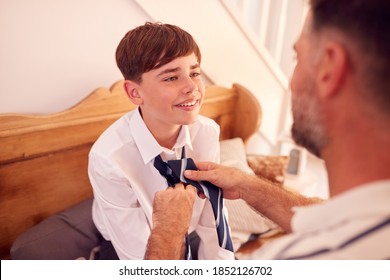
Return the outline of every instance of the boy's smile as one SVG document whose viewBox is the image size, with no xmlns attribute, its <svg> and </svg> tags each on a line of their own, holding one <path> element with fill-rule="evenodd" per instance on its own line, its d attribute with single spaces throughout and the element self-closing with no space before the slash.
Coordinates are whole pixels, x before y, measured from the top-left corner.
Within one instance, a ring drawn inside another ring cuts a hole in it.
<svg viewBox="0 0 390 280">
<path fill-rule="evenodd" d="M 176 106 L 184 110 L 192 110 L 196 108 L 199 104 L 198 100 L 191 100 L 193 101 L 184 102 L 180 104 L 177 104 Z"/>
</svg>

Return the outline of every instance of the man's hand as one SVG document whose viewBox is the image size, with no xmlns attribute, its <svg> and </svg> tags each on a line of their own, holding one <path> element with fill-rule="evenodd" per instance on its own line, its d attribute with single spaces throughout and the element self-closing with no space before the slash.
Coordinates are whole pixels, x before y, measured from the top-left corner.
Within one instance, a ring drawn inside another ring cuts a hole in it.
<svg viewBox="0 0 390 280">
<path fill-rule="evenodd" d="M 170 231 L 176 235 L 179 234 L 183 235 L 187 233 L 192 216 L 193 206 L 197 192 L 196 188 L 190 185 L 185 187 L 181 182 L 174 187 L 169 187 L 165 190 L 157 192 L 154 199 L 153 208 L 153 229 L 156 229 L 166 231 Z"/>
<path fill-rule="evenodd" d="M 195 164 L 197 165 L 198 171 L 190 170 L 186 170 L 184 174 L 186 178 L 196 181 L 208 181 L 217 186 L 223 189 L 224 198 L 231 199 L 237 199 L 241 197 L 240 190 L 240 186 L 244 184 L 245 179 L 247 179 L 249 175 L 235 168 L 228 167 L 220 165 L 210 162 L 199 162 Z"/>
<path fill-rule="evenodd" d="M 302 206 L 320 202 L 321 200 L 317 198 L 308 198 L 295 192 L 291 192 L 285 189 L 275 185 L 271 182 L 258 176 L 247 174 L 237 169 L 224 166 L 209 162 L 200 162 L 195 164 L 199 171 L 185 171 L 184 176 L 192 180 L 201 181 L 208 181 L 223 189 L 224 198 L 233 199 L 241 198 L 245 201 L 252 207 L 278 224 L 287 232 L 291 232 L 291 221 L 293 214 L 292 208 L 295 206 Z"/>
<path fill-rule="evenodd" d="M 193 206 L 197 193 L 196 188 L 190 185 L 186 186 L 180 183 L 173 187 L 169 187 L 165 190 L 157 192 L 154 198 L 152 219 L 153 223 L 151 234 L 149 238 L 145 255 L 145 259 L 157 259 L 161 260 L 178 259 L 183 259 L 185 250 L 185 235 L 186 235 L 192 218 Z"/>
</svg>

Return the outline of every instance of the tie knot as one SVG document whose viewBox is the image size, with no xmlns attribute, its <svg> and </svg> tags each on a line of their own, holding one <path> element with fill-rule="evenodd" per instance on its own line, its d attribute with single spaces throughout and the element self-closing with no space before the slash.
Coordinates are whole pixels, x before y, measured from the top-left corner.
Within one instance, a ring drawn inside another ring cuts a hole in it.
<svg viewBox="0 0 390 280">
<path fill-rule="evenodd" d="M 155 167 L 163 177 L 165 177 L 167 181 L 169 186 L 173 186 L 180 182 L 180 178 L 176 176 L 168 164 L 164 161 L 162 159 L 160 155 L 159 155 L 155 158 L 154 163 L 154 165 Z"/>
</svg>

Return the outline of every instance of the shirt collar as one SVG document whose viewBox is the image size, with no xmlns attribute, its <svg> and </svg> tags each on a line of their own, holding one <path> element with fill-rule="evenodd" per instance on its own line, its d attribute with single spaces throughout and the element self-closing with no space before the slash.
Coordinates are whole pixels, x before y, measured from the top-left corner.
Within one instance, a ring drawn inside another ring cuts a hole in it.
<svg viewBox="0 0 390 280">
<path fill-rule="evenodd" d="M 167 149 L 159 145 L 159 144 L 150 132 L 143 120 L 138 108 L 134 114 L 130 121 L 130 127 L 136 145 L 142 157 L 145 164 L 146 164 L 152 160 L 158 155 L 162 153 L 172 156 L 174 154 L 176 154 L 176 158 L 180 158 L 181 154 L 181 150 L 184 145 L 191 150 L 193 150 L 193 148 L 189 128 L 187 125 L 183 125 L 180 131 L 176 142 L 172 150 Z"/>
<path fill-rule="evenodd" d="M 173 148 L 174 149 L 180 149 L 184 146 L 188 147 L 189 149 L 193 150 L 192 142 L 191 140 L 189 128 L 187 125 L 183 125 L 180 131 L 176 142 Z"/>
</svg>

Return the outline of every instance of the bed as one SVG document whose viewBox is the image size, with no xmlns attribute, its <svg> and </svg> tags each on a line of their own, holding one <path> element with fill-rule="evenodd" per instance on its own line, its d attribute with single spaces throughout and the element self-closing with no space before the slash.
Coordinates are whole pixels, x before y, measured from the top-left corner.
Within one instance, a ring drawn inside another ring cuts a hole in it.
<svg viewBox="0 0 390 280">
<path fill-rule="evenodd" d="M 69 109 L 59 113 L 47 115 L 32 115 L 4 114 L 0 115 L 0 241 L 0 259 L 60 259 L 93 258 L 93 253 L 101 237 L 93 226 L 90 211 L 92 200 L 92 191 L 87 172 L 88 153 L 95 140 L 111 123 L 130 110 L 136 107 L 128 100 L 123 88 L 123 81 L 118 81 L 109 88 L 98 88 L 79 103 Z M 279 158 L 275 161 L 270 157 L 250 157 L 245 154 L 245 144 L 260 127 L 262 116 L 260 104 L 246 88 L 239 84 L 233 84 L 231 89 L 213 85 L 206 88 L 206 94 L 201 114 L 213 119 L 221 126 L 221 161 L 227 164 L 254 171 L 255 174 L 268 176 L 270 180 L 280 181 L 280 176 L 286 163 L 286 158 Z M 232 205 L 233 212 L 242 206 Z M 264 166 L 264 159 L 268 160 L 270 164 Z M 46 245 L 42 246 L 42 240 L 46 240 Z"/>
</svg>

